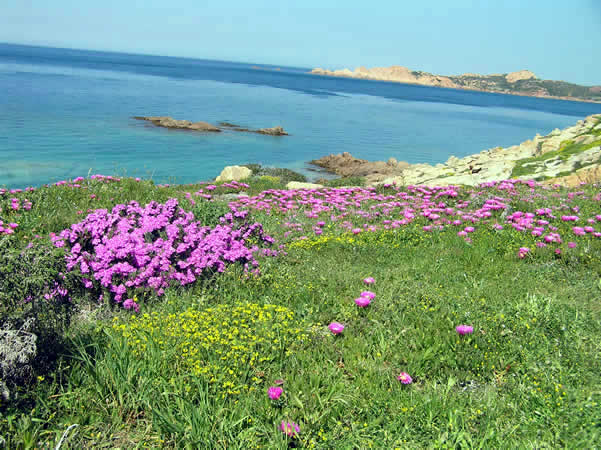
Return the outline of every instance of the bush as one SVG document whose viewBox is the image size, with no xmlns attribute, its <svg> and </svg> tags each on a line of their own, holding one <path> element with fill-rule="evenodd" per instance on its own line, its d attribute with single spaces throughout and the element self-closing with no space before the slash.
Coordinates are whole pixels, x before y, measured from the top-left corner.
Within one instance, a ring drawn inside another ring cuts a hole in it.
<svg viewBox="0 0 601 450">
<path fill-rule="evenodd" d="M 70 298 L 70 293 L 75 285 L 76 279 L 71 275 L 66 275 L 66 266 L 63 251 L 41 241 L 25 249 L 14 248 L 14 238 L 8 237 L 1 237 L 0 245 L 0 361 L 3 361 L 1 373 L 5 385 L 11 386 L 24 385 L 34 367 L 39 372 L 44 373 L 52 365 L 61 349 L 65 331 L 69 325 L 74 308 Z"/>
<path fill-rule="evenodd" d="M 200 222 L 204 226 L 214 227 L 220 224 L 220 219 L 231 211 L 226 203 L 218 202 L 199 201 L 195 203 L 192 212 L 196 220 Z"/>
<path fill-rule="evenodd" d="M 289 169 L 285 168 L 278 168 L 264 167 L 259 164 L 246 164 L 244 166 L 252 170 L 252 175 L 258 177 L 267 175 L 268 176 L 275 177 L 279 178 L 282 184 L 286 184 L 291 181 L 304 182 L 308 181 L 306 176 Z"/>
<path fill-rule="evenodd" d="M 253 248 L 251 242 L 274 242 L 269 236 L 264 235 L 261 224 L 250 224 L 242 223 L 247 213 L 226 214 L 215 227 L 206 226 L 195 220 L 194 213 L 183 211 L 177 199 L 173 198 L 162 204 L 153 201 L 144 207 L 133 201 L 128 204 L 118 204 L 110 212 L 102 208 L 91 213 L 81 222 L 73 225 L 52 238 L 56 247 L 68 247 L 67 270 L 80 273 L 83 286 L 101 301 L 110 299 L 128 309 L 139 310 L 138 296 L 156 295 L 161 296 L 172 283 L 188 285 L 215 272 L 222 272 L 228 264 L 241 263 L 247 269 L 258 265 L 253 254 L 258 248 Z M 205 213 L 213 219 L 221 212 L 217 209 L 203 207 Z"/>
</svg>

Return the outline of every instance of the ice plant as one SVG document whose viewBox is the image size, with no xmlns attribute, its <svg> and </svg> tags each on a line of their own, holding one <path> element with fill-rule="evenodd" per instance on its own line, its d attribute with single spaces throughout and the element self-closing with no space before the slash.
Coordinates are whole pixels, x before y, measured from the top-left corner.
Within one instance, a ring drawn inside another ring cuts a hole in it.
<svg viewBox="0 0 601 450">
<path fill-rule="evenodd" d="M 401 372 L 397 377 L 397 380 L 406 385 L 412 383 L 412 378 L 409 374 L 405 372 Z"/>
<path fill-rule="evenodd" d="M 372 277 L 368 277 L 363 280 L 363 281 L 365 284 L 370 285 L 375 283 L 375 279 Z"/>
<path fill-rule="evenodd" d="M 337 335 L 343 332 L 344 328 L 345 328 L 343 324 L 336 322 L 332 322 L 328 327 L 331 332 L 335 335 Z"/>
<path fill-rule="evenodd" d="M 116 303 L 137 310 L 137 306 L 130 302 L 123 304 L 129 293 L 153 290 L 159 297 L 171 284 L 187 285 L 214 272 L 223 272 L 228 264 L 240 263 L 248 270 L 254 270 L 258 265 L 254 255 L 259 248 L 256 243 L 273 243 L 273 239 L 263 233 L 261 224 L 240 223 L 246 216 L 245 212 L 228 213 L 221 219 L 221 223 L 213 228 L 196 221 L 193 214 L 179 207 L 178 200 L 173 198 L 162 204 L 153 201 L 144 207 L 133 201 L 128 204 L 118 204 L 110 212 L 102 208 L 92 212 L 82 221 L 52 237 L 55 246 L 69 248 L 66 257 L 68 271 L 77 270 L 84 275 L 84 287 L 93 291 L 98 297 L 108 291 Z M 268 251 L 273 255 L 278 251 Z"/>
<path fill-rule="evenodd" d="M 520 259 L 523 259 L 530 250 L 529 248 L 525 247 L 520 247 L 519 252 L 518 250 L 518 255 Z"/>
<path fill-rule="evenodd" d="M 362 297 L 364 297 L 370 300 L 373 300 L 375 297 L 376 296 L 374 292 L 368 291 L 364 291 L 359 295 Z"/>
<path fill-rule="evenodd" d="M 370 305 L 371 301 L 370 299 L 366 297 L 360 296 L 354 300 L 357 306 L 364 308 Z"/>
<path fill-rule="evenodd" d="M 464 335 L 473 333 L 473 327 L 468 325 L 460 325 L 456 327 L 456 332 L 460 335 Z"/>
<path fill-rule="evenodd" d="M 281 387 L 277 386 L 272 386 L 268 388 L 268 395 L 271 400 L 278 400 L 282 394 L 283 393 L 283 389 Z"/>
<path fill-rule="evenodd" d="M 300 431 L 300 429 L 299 425 L 293 422 L 288 422 L 282 421 L 280 425 L 280 430 L 289 437 L 293 437 L 297 435 Z"/>
</svg>

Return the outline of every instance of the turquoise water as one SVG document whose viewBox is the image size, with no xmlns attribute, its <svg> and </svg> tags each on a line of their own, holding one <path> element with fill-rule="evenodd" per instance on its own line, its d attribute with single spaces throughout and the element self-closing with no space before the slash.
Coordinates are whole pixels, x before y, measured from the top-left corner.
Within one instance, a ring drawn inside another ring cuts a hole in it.
<svg viewBox="0 0 601 450">
<path fill-rule="evenodd" d="M 0 184 L 12 187 L 34 186 L 91 173 L 116 174 L 151 177 L 158 182 L 187 183 L 216 177 L 225 165 L 253 162 L 296 169 L 309 174 L 307 161 L 332 153 L 347 151 L 358 157 L 373 160 L 385 160 L 391 157 L 410 162 L 444 162 L 451 154 L 460 157 L 496 146 L 508 146 L 571 124 L 589 114 L 601 112 L 601 105 L 347 79 L 316 76 L 305 73 L 308 69 L 260 67 L 237 63 L 20 46 L 0 44 Z M 207 134 L 160 129 L 132 119 L 133 115 L 169 115 L 176 118 L 212 122 L 227 121 L 251 128 L 283 126 L 292 136 L 275 137 L 233 132 Z"/>
</svg>

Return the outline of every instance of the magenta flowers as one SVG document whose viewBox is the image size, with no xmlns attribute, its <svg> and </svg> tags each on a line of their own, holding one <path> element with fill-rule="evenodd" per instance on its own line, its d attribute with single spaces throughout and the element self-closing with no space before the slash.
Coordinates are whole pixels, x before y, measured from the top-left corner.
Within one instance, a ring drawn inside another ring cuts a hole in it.
<svg viewBox="0 0 601 450">
<path fill-rule="evenodd" d="M 177 199 L 171 199 L 163 204 L 151 202 L 143 208 L 136 202 L 116 205 L 111 212 L 101 209 L 92 212 L 81 222 L 73 225 L 52 238 L 56 247 L 68 247 L 69 252 L 66 256 L 68 270 L 77 270 L 84 275 L 84 287 L 93 290 L 99 296 L 105 293 L 111 293 L 115 302 L 122 303 L 135 290 L 140 296 L 150 289 L 160 296 L 171 283 L 187 285 L 214 271 L 221 272 L 231 263 L 242 263 L 247 270 L 255 268 L 258 264 L 253 254 L 260 248 L 246 244 L 252 237 L 258 242 L 272 243 L 273 239 L 263 233 L 261 224 L 237 223 L 237 217 L 244 218 L 245 214 L 241 213 L 236 216 L 230 213 L 221 218 L 221 224 L 213 228 L 203 225 L 194 219 L 194 215 L 180 208 Z M 133 301 L 122 304 L 125 308 L 137 310 L 137 305 Z"/>
<path fill-rule="evenodd" d="M 397 377 L 397 380 L 401 382 L 401 383 L 405 385 L 410 384 L 413 382 L 412 378 L 409 374 L 405 372 L 401 372 Z"/>
<path fill-rule="evenodd" d="M 473 333 L 473 327 L 468 325 L 460 325 L 456 327 L 456 332 L 460 335 L 465 335 Z"/>
<path fill-rule="evenodd" d="M 331 332 L 335 335 L 338 335 L 343 332 L 343 331 L 345 327 L 343 324 L 336 322 L 332 322 L 328 327 Z"/>
<path fill-rule="evenodd" d="M 285 434 L 290 437 L 293 437 L 300 433 L 300 429 L 299 425 L 293 422 L 290 422 L 282 421 L 279 428 Z"/>
<path fill-rule="evenodd" d="M 354 300 L 357 306 L 364 308 L 370 305 L 371 301 L 370 299 L 366 297 L 360 296 Z"/>
<path fill-rule="evenodd" d="M 273 386 L 268 388 L 268 395 L 271 400 L 278 400 L 282 394 L 283 393 L 283 389 L 281 387 L 277 386 Z"/>
<path fill-rule="evenodd" d="M 368 277 L 363 280 L 363 281 L 365 284 L 370 285 L 375 283 L 375 279 L 372 277 Z"/>
<path fill-rule="evenodd" d="M 360 296 L 366 298 L 370 300 L 372 300 L 374 299 L 376 295 L 374 292 L 368 291 L 365 291 L 361 292 Z"/>
</svg>

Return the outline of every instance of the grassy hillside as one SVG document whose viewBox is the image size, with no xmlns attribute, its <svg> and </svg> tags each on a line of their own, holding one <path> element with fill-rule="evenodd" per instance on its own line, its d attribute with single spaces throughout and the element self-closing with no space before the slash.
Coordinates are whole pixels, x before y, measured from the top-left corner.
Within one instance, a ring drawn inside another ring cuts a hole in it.
<svg viewBox="0 0 601 450">
<path fill-rule="evenodd" d="M 601 270 L 601 192 L 598 185 L 583 185 L 577 190 L 543 187 L 531 182 L 502 182 L 476 188 L 446 187 L 327 188 L 317 191 L 285 191 L 282 180 L 270 174 L 241 183 L 158 186 L 147 180 L 95 177 L 27 191 L 0 193 L 0 287 L 4 327 L 16 330 L 32 317 L 37 321 L 28 329 L 39 334 L 36 355 L 7 368 L 11 348 L 24 347 L 25 331 L 0 334 L 3 383 L 11 395 L 0 402 L 0 433 L 7 448 L 143 448 L 363 448 L 482 447 L 591 448 L 601 442 L 600 322 Z M 335 322 L 345 326 L 337 335 L 328 326 Z"/>
</svg>

